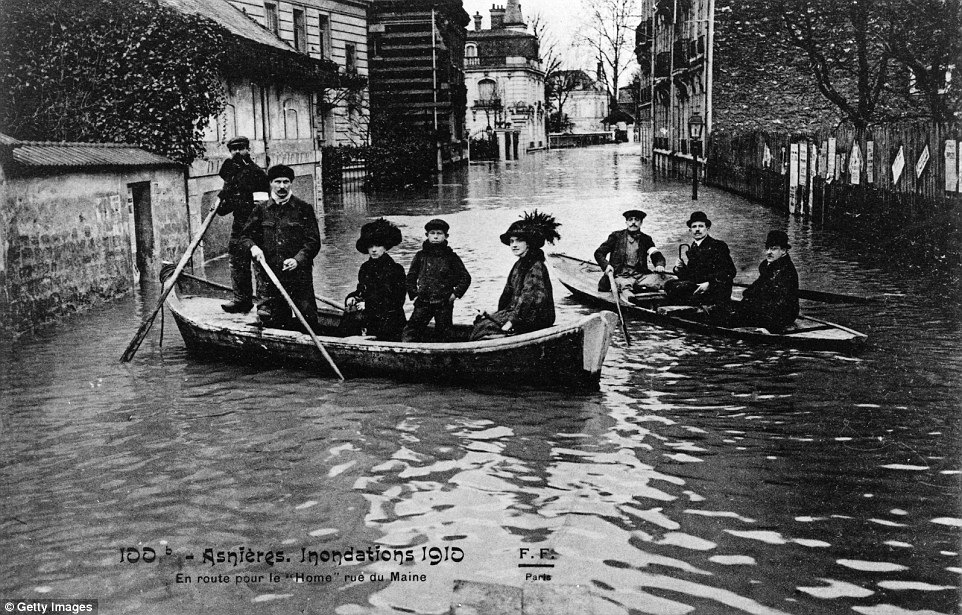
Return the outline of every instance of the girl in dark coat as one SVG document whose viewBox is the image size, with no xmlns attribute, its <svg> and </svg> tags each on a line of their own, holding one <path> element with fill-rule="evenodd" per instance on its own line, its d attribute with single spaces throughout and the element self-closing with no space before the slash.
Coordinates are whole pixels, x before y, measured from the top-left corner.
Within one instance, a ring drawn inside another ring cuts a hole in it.
<svg viewBox="0 0 962 615">
<path fill-rule="evenodd" d="M 368 254 L 370 258 L 359 268 L 357 289 L 347 296 L 348 311 L 342 320 L 340 335 L 358 335 L 363 330 L 380 340 L 399 341 L 406 322 L 403 308 L 406 292 L 406 280 L 404 268 L 393 260 L 387 251 L 401 242 L 401 231 L 394 225 L 382 218 L 363 226 L 355 248 L 360 252 Z"/>
<path fill-rule="evenodd" d="M 556 230 L 559 225 L 551 216 L 535 211 L 512 223 L 500 239 L 502 243 L 509 246 L 518 259 L 510 271 L 506 285 L 499 300 L 498 311 L 492 314 L 483 314 L 476 319 L 471 337 L 474 340 L 533 331 L 553 326 L 555 319 L 553 291 L 542 248 L 546 240 L 551 243 L 560 238 Z"/>
</svg>

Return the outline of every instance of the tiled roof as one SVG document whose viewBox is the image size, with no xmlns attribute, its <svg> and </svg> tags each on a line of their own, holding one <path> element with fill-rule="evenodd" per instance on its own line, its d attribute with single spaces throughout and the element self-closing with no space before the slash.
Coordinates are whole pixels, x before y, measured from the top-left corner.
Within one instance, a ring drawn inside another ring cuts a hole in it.
<svg viewBox="0 0 962 615">
<path fill-rule="evenodd" d="M 179 166 L 176 162 L 162 156 L 156 155 L 134 146 L 121 144 L 20 141 L 0 133 L 0 145 L 8 147 L 13 160 L 21 165 L 29 167 L 102 167 Z"/>
<path fill-rule="evenodd" d="M 256 22 L 242 11 L 236 8 L 226 0 L 159 0 L 160 4 L 167 6 L 182 13 L 201 15 L 223 26 L 233 34 L 252 41 L 278 49 L 294 53 L 294 48 L 274 34 Z"/>
</svg>

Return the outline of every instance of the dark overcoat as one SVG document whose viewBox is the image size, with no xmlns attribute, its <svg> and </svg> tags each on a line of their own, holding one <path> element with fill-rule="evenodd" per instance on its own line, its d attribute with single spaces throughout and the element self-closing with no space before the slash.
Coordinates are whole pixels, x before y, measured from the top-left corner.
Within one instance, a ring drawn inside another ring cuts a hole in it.
<svg viewBox="0 0 962 615">
<path fill-rule="evenodd" d="M 677 268 L 675 272 L 680 280 L 700 284 L 709 281 L 709 290 L 699 298 L 699 301 L 708 304 L 722 303 L 730 300 L 735 276 L 737 271 L 731 257 L 728 245 L 723 241 L 708 236 L 702 242 L 700 246 L 693 242 L 688 250 L 688 263 Z"/>
<path fill-rule="evenodd" d="M 383 340 L 399 340 L 406 321 L 403 309 L 406 292 L 406 281 L 404 268 L 393 260 L 389 254 L 385 253 L 378 258 L 365 261 L 359 268 L 357 289 L 348 296 L 363 300 L 365 304 L 363 320 L 369 334 Z"/>
<path fill-rule="evenodd" d="M 472 279 L 461 259 L 446 243 L 435 244 L 425 241 L 420 251 L 415 254 L 408 271 L 406 281 L 408 294 L 412 300 L 428 303 L 448 302 L 452 293 L 460 299 L 466 292 Z"/>
<path fill-rule="evenodd" d="M 738 306 L 738 313 L 743 316 L 741 324 L 748 324 L 778 330 L 788 327 L 799 317 L 799 281 L 797 271 L 789 255 L 786 254 L 773 262 L 762 261 L 759 266 L 759 277 L 744 291 L 742 300 Z"/>
<path fill-rule="evenodd" d="M 240 238 L 247 220 L 254 208 L 253 193 L 258 192 L 270 193 L 270 187 L 265 172 L 248 156 L 240 160 L 231 157 L 223 162 L 218 175 L 224 180 L 224 185 L 218 196 L 220 200 L 217 210 L 218 215 L 223 216 L 233 213 L 233 217 L 231 238 L 236 239 Z"/>
<path fill-rule="evenodd" d="M 512 322 L 512 333 L 524 333 L 549 327 L 554 324 L 555 318 L 553 291 L 543 251 L 537 248 L 531 248 L 523 257 L 519 258 L 510 271 L 506 285 L 499 299 L 498 311 L 486 317 L 479 317 L 475 322 L 475 327 L 471 339 L 479 339 L 492 334 L 502 334 L 500 327 L 509 321 Z"/>
</svg>

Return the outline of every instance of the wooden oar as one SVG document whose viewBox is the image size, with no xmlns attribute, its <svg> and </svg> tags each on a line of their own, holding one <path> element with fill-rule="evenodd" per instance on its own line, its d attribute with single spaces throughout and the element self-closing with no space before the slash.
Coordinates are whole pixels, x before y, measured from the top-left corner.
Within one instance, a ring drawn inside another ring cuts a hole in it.
<svg viewBox="0 0 962 615">
<path fill-rule="evenodd" d="M 332 299 L 319 295 L 315 295 L 315 299 L 323 303 L 340 311 L 340 312 L 344 312 L 345 310 L 344 306 Z"/>
<path fill-rule="evenodd" d="M 607 271 L 611 286 L 611 290 L 621 325 L 623 334 L 625 338 L 627 347 L 631 345 L 631 341 L 622 312 L 620 301 L 618 288 L 613 271 Z"/>
<path fill-rule="evenodd" d="M 827 303 L 853 303 L 858 304 L 875 302 L 877 300 L 872 297 L 847 295 L 843 294 L 809 290 L 803 289 L 799 289 L 799 298 Z M 733 285 L 738 287 L 747 288 L 751 284 L 738 282 L 733 282 Z"/>
<path fill-rule="evenodd" d="M 284 288 L 275 274 L 266 262 L 262 253 L 255 258 L 262 267 L 271 281 L 279 291 L 295 314 L 301 324 L 305 329 L 320 352 L 340 379 L 343 381 L 344 377 L 309 325 L 289 294 Z"/>
<path fill-rule="evenodd" d="M 162 309 L 165 301 L 183 270 L 192 257 L 195 251 L 208 229 L 216 214 L 217 205 L 216 203 L 204 221 L 200 230 L 189 246 L 172 274 L 167 280 L 164 286 L 163 291 L 156 307 L 149 317 L 144 320 L 123 354 L 121 358 L 121 362 L 129 362 L 133 357 L 149 331 L 156 316 Z"/>
</svg>

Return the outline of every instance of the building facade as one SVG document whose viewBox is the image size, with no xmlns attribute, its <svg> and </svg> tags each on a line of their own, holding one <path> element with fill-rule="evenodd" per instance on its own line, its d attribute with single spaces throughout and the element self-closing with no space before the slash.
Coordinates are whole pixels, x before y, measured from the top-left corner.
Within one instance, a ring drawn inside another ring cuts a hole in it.
<svg viewBox="0 0 962 615">
<path fill-rule="evenodd" d="M 322 136 L 335 131 L 336 122 L 320 113 L 319 102 L 326 93 L 340 84 L 343 73 L 334 61 L 324 56 L 321 50 L 332 47 L 323 41 L 316 29 L 321 21 L 320 12 L 302 5 L 246 0 L 236 5 L 228 0 L 159 0 L 174 9 L 206 17 L 225 27 L 231 35 L 231 52 L 222 73 L 227 93 L 227 105 L 219 117 L 211 118 L 204 137 L 206 152 L 204 157 L 193 162 L 188 169 L 188 196 L 194 224 L 199 226 L 205 213 L 214 202 L 224 183 L 217 173 L 228 155 L 225 143 L 235 136 L 242 135 L 250 138 L 252 158 L 263 168 L 279 164 L 289 165 L 295 171 L 294 193 L 314 206 L 317 212 L 323 211 L 320 183 Z M 231 228 L 230 218 L 217 218 L 204 238 L 205 257 L 211 258 L 225 253 Z"/>
<path fill-rule="evenodd" d="M 372 128 L 372 141 L 375 145 L 391 131 L 408 130 L 436 144 L 439 166 L 465 161 L 467 156 L 467 137 L 465 125 L 466 97 L 464 66 L 465 28 L 470 20 L 460 0 L 370 0 L 368 36 L 371 106 L 375 116 L 382 118 Z"/>
<path fill-rule="evenodd" d="M 512 135 L 512 140 L 520 143 L 520 148 L 526 150 L 543 149 L 546 145 L 545 73 L 542 69 L 538 38 L 528 32 L 518 0 L 509 0 L 506 6 L 492 6 L 490 13 L 490 28 L 482 29 L 483 16 L 479 13 L 474 16 L 474 29 L 468 32 L 465 47 L 465 77 L 468 95 L 467 127 L 469 135 L 475 138 L 491 130 Z"/>
<path fill-rule="evenodd" d="M 178 261 L 191 239 L 191 218 L 186 202 L 184 166 L 135 147 L 113 144 L 22 142 L 0 134 L 0 246 L 0 326 L 2 332 L 16 334 L 106 300 L 126 294 L 143 282 L 155 282 L 161 260 Z"/>
</svg>

